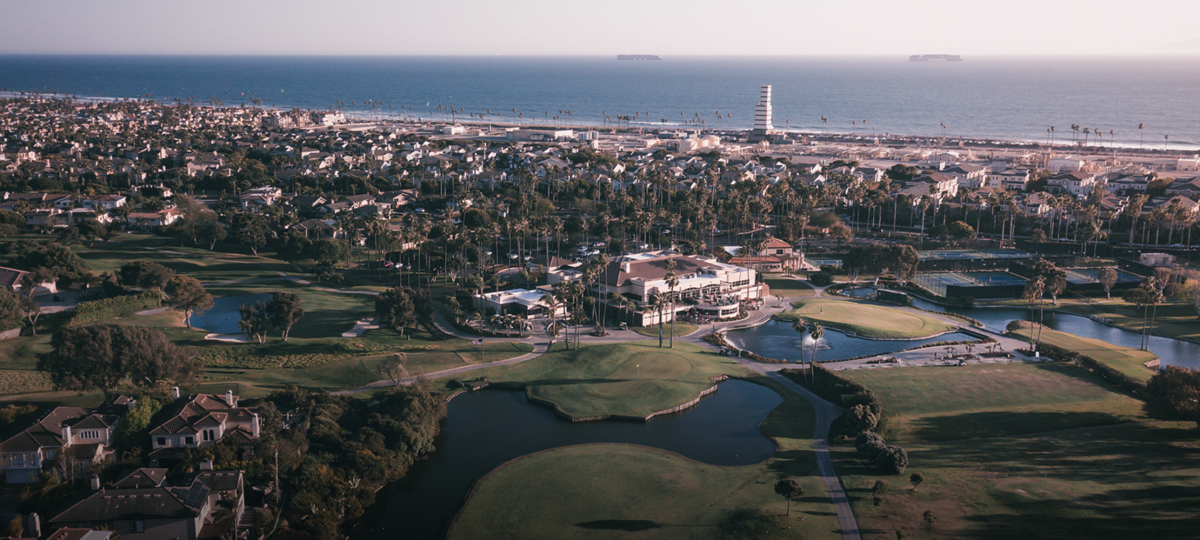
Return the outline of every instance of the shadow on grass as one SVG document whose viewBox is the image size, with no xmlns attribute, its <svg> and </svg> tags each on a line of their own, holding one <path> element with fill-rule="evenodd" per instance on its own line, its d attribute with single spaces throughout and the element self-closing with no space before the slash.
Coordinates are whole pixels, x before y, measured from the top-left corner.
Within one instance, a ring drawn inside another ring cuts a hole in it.
<svg viewBox="0 0 1200 540">
<path fill-rule="evenodd" d="M 577 523 L 576 526 L 581 528 L 595 530 L 613 530 L 629 532 L 636 532 L 657 529 L 664 526 L 654 521 L 644 520 L 597 520 L 587 522 Z"/>
<path fill-rule="evenodd" d="M 1126 421 L 1112 414 L 1096 412 L 1031 412 L 1017 413 L 1001 411 L 988 411 L 919 418 L 910 420 L 911 430 L 908 437 L 923 442 L 939 442 L 972 439 L 1016 436 L 1088 427 L 1113 425 Z"/>
</svg>

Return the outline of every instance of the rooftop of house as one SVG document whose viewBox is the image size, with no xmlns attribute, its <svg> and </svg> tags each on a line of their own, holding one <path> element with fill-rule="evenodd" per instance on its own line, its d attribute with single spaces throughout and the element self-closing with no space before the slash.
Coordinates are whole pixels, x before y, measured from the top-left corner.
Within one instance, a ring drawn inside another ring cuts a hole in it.
<svg viewBox="0 0 1200 540">
<path fill-rule="evenodd" d="M 152 435 L 188 434 L 198 433 L 198 428 L 222 424 L 228 421 L 248 422 L 255 414 L 248 409 L 237 407 L 237 396 L 231 396 L 233 403 L 229 404 L 220 396 L 205 394 L 198 394 L 177 399 L 161 414 L 159 423 L 148 432 Z"/>
</svg>

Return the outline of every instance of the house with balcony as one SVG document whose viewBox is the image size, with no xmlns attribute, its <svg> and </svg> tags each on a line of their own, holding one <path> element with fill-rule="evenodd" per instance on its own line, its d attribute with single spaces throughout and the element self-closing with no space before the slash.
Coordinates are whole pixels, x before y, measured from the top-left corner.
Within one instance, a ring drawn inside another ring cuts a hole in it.
<svg viewBox="0 0 1200 540">
<path fill-rule="evenodd" d="M 126 396 L 120 396 L 96 410 L 78 407 L 56 407 L 45 412 L 32 424 L 0 443 L 0 464 L 4 469 L 7 484 L 36 483 L 41 472 L 64 471 L 74 477 L 82 477 L 87 470 L 111 456 L 114 434 L 123 414 L 136 405 L 136 401 Z"/>
</svg>

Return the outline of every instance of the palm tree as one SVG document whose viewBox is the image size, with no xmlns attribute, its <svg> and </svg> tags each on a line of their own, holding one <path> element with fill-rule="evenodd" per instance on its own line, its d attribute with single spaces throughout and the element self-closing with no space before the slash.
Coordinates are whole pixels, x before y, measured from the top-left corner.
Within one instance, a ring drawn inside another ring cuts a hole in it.
<svg viewBox="0 0 1200 540">
<path fill-rule="evenodd" d="M 653 299 L 652 304 L 653 309 L 657 311 L 659 322 L 659 348 L 662 348 L 663 338 L 663 310 L 667 302 L 663 295 L 659 294 L 656 294 Z"/>
<path fill-rule="evenodd" d="M 810 370 L 808 371 L 812 372 L 813 381 L 815 384 L 815 370 L 813 369 L 818 351 L 817 342 L 823 337 L 824 331 L 823 326 L 818 323 L 813 323 L 809 330 L 809 336 L 814 340 L 813 350 L 809 364 Z"/>
<path fill-rule="evenodd" d="M 1040 308 L 1045 290 L 1045 282 L 1043 277 L 1040 276 L 1026 283 L 1023 293 L 1023 298 L 1029 302 L 1030 310 L 1030 320 L 1032 325 L 1033 319 L 1033 310 L 1036 301 Z M 1034 329 L 1031 325 L 1029 338 L 1033 351 L 1037 352 L 1037 343 L 1034 336 Z M 1039 330 L 1041 324 L 1039 321 Z"/>
<path fill-rule="evenodd" d="M 793 323 L 793 328 L 801 337 L 801 359 L 800 359 L 802 367 L 804 363 L 804 355 L 805 351 L 804 340 L 804 336 L 808 329 L 803 320 L 801 319 L 796 319 Z M 811 370 L 811 363 L 808 368 Z M 807 380 L 807 374 L 806 376 L 806 382 Z"/>
<path fill-rule="evenodd" d="M 679 280 L 674 272 L 668 272 L 666 275 L 666 282 L 668 285 L 670 292 L 672 320 L 671 325 L 670 344 L 669 348 L 673 348 L 674 323 L 676 316 L 676 310 L 674 290 L 679 284 Z M 675 260 L 668 260 L 668 263 L 673 263 Z"/>
<path fill-rule="evenodd" d="M 1139 131 L 1140 138 L 1139 149 L 1144 148 L 1144 123 L 1139 123 L 1138 127 Z"/>
</svg>

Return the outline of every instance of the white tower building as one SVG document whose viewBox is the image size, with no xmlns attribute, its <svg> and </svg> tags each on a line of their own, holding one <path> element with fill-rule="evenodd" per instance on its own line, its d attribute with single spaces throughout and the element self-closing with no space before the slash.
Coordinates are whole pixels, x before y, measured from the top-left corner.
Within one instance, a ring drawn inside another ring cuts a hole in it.
<svg viewBox="0 0 1200 540">
<path fill-rule="evenodd" d="M 771 85 L 762 85 L 760 93 L 760 100 L 755 108 L 755 119 L 754 130 L 763 134 L 769 133 L 774 129 L 773 124 L 773 117 L 771 101 L 771 93 L 772 89 Z"/>
</svg>

